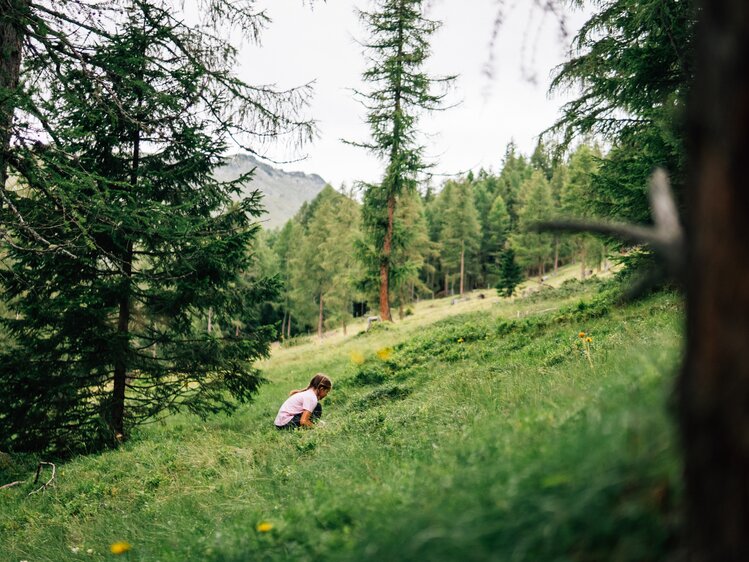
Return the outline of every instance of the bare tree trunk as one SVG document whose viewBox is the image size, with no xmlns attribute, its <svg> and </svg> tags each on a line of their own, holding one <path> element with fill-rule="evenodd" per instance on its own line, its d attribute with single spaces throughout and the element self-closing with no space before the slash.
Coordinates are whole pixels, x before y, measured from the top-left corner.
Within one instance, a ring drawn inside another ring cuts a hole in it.
<svg viewBox="0 0 749 562">
<path fill-rule="evenodd" d="M 448 296 L 449 294 L 449 289 L 448 274 L 449 273 L 445 272 L 444 283 L 444 288 L 445 296 Z"/>
<path fill-rule="evenodd" d="M 117 357 L 115 361 L 111 412 L 112 418 L 112 427 L 115 437 L 119 440 L 123 439 L 125 434 L 124 427 L 125 394 L 127 379 L 127 350 L 129 343 L 130 297 L 130 288 L 132 269 L 133 245 L 130 241 L 127 247 L 126 254 L 123 258 L 122 270 L 123 274 L 123 282 L 122 293 L 120 297 L 117 328 L 118 350 Z"/>
<path fill-rule="evenodd" d="M 212 333 L 213 325 L 212 323 L 213 311 L 212 307 L 209 307 L 208 311 L 207 328 L 207 333 L 210 334 Z"/>
<path fill-rule="evenodd" d="M 388 196 L 387 204 L 388 222 L 383 245 L 383 257 L 380 266 L 380 287 L 379 298 L 380 316 L 383 321 L 392 321 L 389 299 L 389 273 L 392 244 L 393 226 L 395 207 L 395 196 Z"/>
<path fill-rule="evenodd" d="M 322 340 L 323 334 L 324 314 L 324 296 L 321 292 L 319 299 L 319 304 L 318 327 L 318 337 Z"/>
<path fill-rule="evenodd" d="M 290 310 L 288 314 L 287 325 L 287 339 L 290 339 L 291 335 L 291 313 Z"/>
<path fill-rule="evenodd" d="M 688 208 L 687 353 L 679 384 L 679 407 L 683 447 L 685 451 L 686 517 L 685 535 L 691 561 L 749 561 L 749 345 L 749 221 L 749 192 L 747 188 L 746 158 L 749 148 L 749 6 L 745 0 L 702 0 L 697 50 L 697 77 L 690 107 L 690 161 L 694 167 L 687 193 Z"/>
<path fill-rule="evenodd" d="M 559 250 L 560 240 L 558 235 L 555 235 L 554 238 L 554 275 L 557 275 L 558 271 L 559 255 Z"/>
<path fill-rule="evenodd" d="M 10 145 L 12 125 L 16 103 L 14 96 L 18 87 L 22 54 L 22 48 L 25 32 L 20 22 L 23 21 L 21 16 L 28 10 L 28 0 L 6 0 L 0 4 L 0 93 L 0 148 L 0 189 L 4 189 L 8 176 L 8 157 L 10 150 Z"/>
<path fill-rule="evenodd" d="M 460 269 L 460 296 L 462 297 L 464 293 L 464 241 L 461 241 Z"/>
</svg>

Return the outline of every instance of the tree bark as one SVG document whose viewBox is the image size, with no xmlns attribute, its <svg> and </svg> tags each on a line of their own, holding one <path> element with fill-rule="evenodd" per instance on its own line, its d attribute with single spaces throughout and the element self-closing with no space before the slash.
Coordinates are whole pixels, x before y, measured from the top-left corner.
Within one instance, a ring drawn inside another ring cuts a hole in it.
<svg viewBox="0 0 749 562">
<path fill-rule="evenodd" d="M 462 297 L 464 293 L 464 241 L 461 241 L 460 269 L 460 296 Z"/>
<path fill-rule="evenodd" d="M 380 316 L 383 321 L 392 321 L 389 299 L 389 272 L 392 248 L 393 225 L 395 208 L 395 195 L 389 195 L 387 201 L 387 212 L 388 218 L 387 227 L 383 243 L 383 249 L 382 258 L 380 266 L 380 287 L 379 298 Z"/>
<path fill-rule="evenodd" d="M 319 307 L 318 324 L 318 328 L 317 330 L 319 339 L 322 339 L 323 335 L 324 310 L 324 297 L 322 292 L 319 297 Z"/>
<path fill-rule="evenodd" d="M 685 454 L 686 522 L 685 534 L 690 560 L 730 561 L 749 560 L 749 345 L 749 221 L 749 191 L 746 185 L 746 156 L 749 150 L 749 6 L 746 0 L 701 0 L 697 51 L 697 76 L 689 110 L 690 183 L 687 187 L 688 218 L 687 243 L 687 352 L 678 388 L 681 435 Z"/>
<path fill-rule="evenodd" d="M 21 15 L 28 10 L 28 0 L 6 0 L 0 4 L 0 189 L 5 189 L 6 182 L 8 177 L 8 160 L 12 130 L 12 126 L 16 103 L 14 96 L 18 90 L 21 63 L 22 59 L 22 47 L 25 34 L 25 30 L 21 24 Z"/>
<path fill-rule="evenodd" d="M 554 275 L 557 275 L 558 271 L 559 257 L 559 247 L 560 243 L 559 236 L 555 234 L 554 241 L 554 246 L 555 250 L 554 257 Z"/>
<path fill-rule="evenodd" d="M 130 297 L 130 287 L 132 270 L 133 248 L 132 242 L 128 242 L 126 252 L 123 258 L 122 271 L 123 276 L 122 293 L 120 297 L 116 338 L 120 347 L 115 361 L 112 400 L 112 430 L 117 440 L 122 440 L 125 435 L 124 423 L 125 403 L 125 394 L 127 378 L 127 359 L 129 343 Z"/>
</svg>

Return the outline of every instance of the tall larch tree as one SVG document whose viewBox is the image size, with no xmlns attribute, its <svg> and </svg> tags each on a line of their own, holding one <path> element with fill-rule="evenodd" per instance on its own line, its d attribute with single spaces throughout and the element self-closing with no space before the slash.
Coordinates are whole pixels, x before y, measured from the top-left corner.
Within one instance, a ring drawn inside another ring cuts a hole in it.
<svg viewBox="0 0 749 562">
<path fill-rule="evenodd" d="M 393 260 L 394 224 L 398 200 L 401 195 L 416 190 L 419 174 L 427 168 L 423 158 L 423 147 L 418 140 L 418 119 L 425 112 L 440 109 L 445 87 L 454 77 L 432 77 L 423 69 L 430 54 L 429 40 L 440 24 L 424 17 L 422 0 L 375 0 L 372 11 L 360 11 L 360 18 L 370 36 L 364 44 L 370 67 L 363 74 L 364 81 L 372 85 L 367 92 L 357 92 L 368 112 L 367 117 L 371 132 L 371 142 L 351 143 L 368 149 L 385 163 L 385 172 L 381 182 L 366 186 L 363 205 L 363 227 L 377 253 L 376 265 L 379 279 L 379 310 L 382 320 L 392 320 L 390 305 L 393 268 L 398 266 Z"/>
</svg>

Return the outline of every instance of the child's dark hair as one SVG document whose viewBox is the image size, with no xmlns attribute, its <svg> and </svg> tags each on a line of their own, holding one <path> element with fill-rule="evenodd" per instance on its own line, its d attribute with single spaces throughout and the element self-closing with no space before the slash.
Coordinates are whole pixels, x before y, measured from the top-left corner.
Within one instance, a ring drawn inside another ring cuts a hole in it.
<svg viewBox="0 0 749 562">
<path fill-rule="evenodd" d="M 311 389 L 315 390 L 319 388 L 331 390 L 332 386 L 332 381 L 325 375 L 321 373 L 317 373 L 311 380 L 308 386 L 305 388 L 290 391 L 290 395 L 291 395 Z"/>
<path fill-rule="evenodd" d="M 332 389 L 332 383 L 330 379 L 325 375 L 321 373 L 317 373 L 311 380 L 307 388 L 308 389 L 312 388 L 313 389 L 323 388 L 324 389 Z"/>
</svg>

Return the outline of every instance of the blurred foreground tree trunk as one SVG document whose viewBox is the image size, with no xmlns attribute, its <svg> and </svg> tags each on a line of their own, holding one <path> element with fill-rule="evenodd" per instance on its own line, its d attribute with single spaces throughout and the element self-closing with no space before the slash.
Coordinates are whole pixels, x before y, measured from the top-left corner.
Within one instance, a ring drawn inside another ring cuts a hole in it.
<svg viewBox="0 0 749 562">
<path fill-rule="evenodd" d="M 7 160 L 10 144 L 12 123 L 19 78 L 22 54 L 22 48 L 25 31 L 18 23 L 18 16 L 27 7 L 27 0 L 8 0 L 0 4 L 0 189 L 4 189 L 7 178 Z"/>
<path fill-rule="evenodd" d="M 688 195 L 687 353 L 679 386 L 681 429 L 684 447 L 687 508 L 686 538 L 690 560 L 713 560 L 728 561 L 749 560 L 749 220 L 749 190 L 747 186 L 746 156 L 749 151 L 749 5 L 746 0 L 701 0 L 697 58 L 697 77 L 690 105 L 689 147 L 692 169 Z"/>
</svg>

